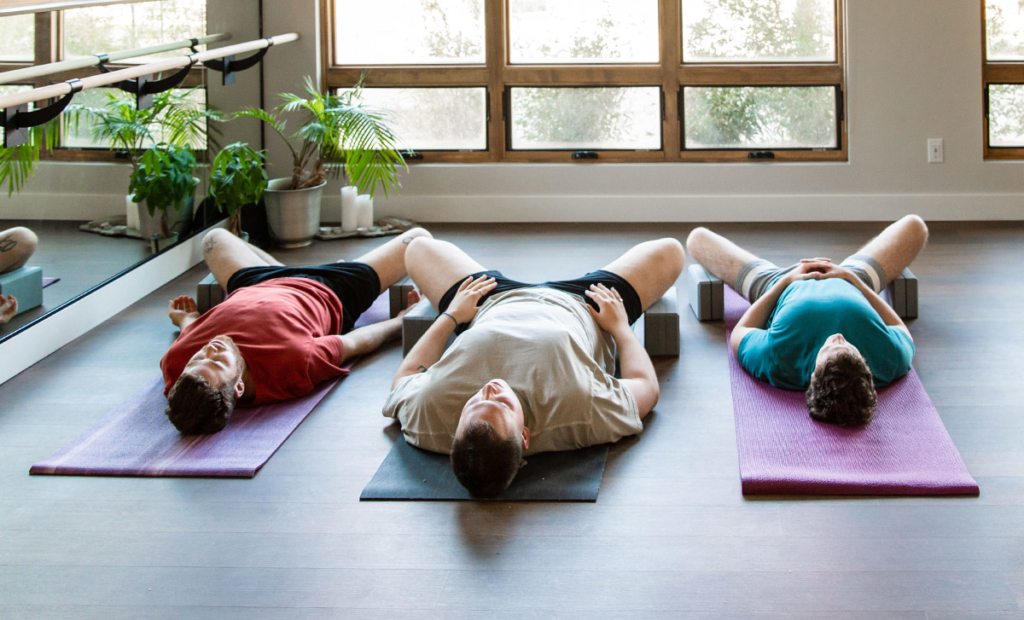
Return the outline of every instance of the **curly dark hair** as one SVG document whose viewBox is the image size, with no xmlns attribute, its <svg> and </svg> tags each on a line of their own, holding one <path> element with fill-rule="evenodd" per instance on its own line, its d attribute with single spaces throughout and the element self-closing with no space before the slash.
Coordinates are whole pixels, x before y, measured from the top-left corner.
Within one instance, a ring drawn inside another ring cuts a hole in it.
<svg viewBox="0 0 1024 620">
<path fill-rule="evenodd" d="M 233 383 L 229 382 L 219 389 L 212 386 L 204 377 L 183 373 L 168 394 L 168 403 L 165 413 L 181 434 L 209 434 L 218 432 L 225 427 L 234 410 L 237 399 Z"/>
<path fill-rule="evenodd" d="M 494 497 L 507 488 L 516 475 L 522 459 L 522 440 L 517 435 L 504 440 L 488 422 L 478 421 L 465 429 L 461 436 L 457 435 L 452 445 L 451 462 L 455 475 L 462 485 L 475 497 Z"/>
<path fill-rule="evenodd" d="M 810 415 L 813 419 L 846 427 L 858 426 L 869 423 L 873 416 L 877 400 L 877 396 L 870 369 L 862 358 L 848 353 L 841 353 L 834 356 L 816 369 L 812 375 L 806 394 L 806 401 Z"/>
</svg>

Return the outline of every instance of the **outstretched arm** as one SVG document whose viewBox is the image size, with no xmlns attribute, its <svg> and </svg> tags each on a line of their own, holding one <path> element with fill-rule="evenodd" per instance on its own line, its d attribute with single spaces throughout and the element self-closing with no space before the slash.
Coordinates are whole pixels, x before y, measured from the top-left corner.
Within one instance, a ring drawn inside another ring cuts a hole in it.
<svg viewBox="0 0 1024 620">
<path fill-rule="evenodd" d="M 492 278 L 481 276 L 475 280 L 468 278 L 462 283 L 447 311 L 439 316 L 407 355 L 398 369 L 392 385 L 392 390 L 404 378 L 413 374 L 425 372 L 440 359 L 444 352 L 446 343 L 458 324 L 469 323 L 476 315 L 478 311 L 477 304 L 482 297 L 496 287 L 496 281 Z"/>
<path fill-rule="evenodd" d="M 822 278 L 823 272 L 833 265 L 829 259 L 818 258 L 802 260 L 800 266 L 779 278 L 766 293 L 750 306 L 734 327 L 731 336 L 730 345 L 733 352 L 737 353 L 744 336 L 754 330 L 764 329 L 782 294 L 789 285 L 800 280 Z"/>
<path fill-rule="evenodd" d="M 588 309 L 598 326 L 612 335 L 618 349 L 622 383 L 633 395 L 636 400 L 641 418 L 645 417 L 656 405 L 660 397 L 660 388 L 653 364 L 645 349 L 629 325 L 627 315 L 620 295 L 614 288 L 610 289 L 601 284 L 592 286 L 585 294 L 599 306 L 599 312 L 588 305 Z"/>
<path fill-rule="evenodd" d="M 169 308 L 168 312 L 171 322 L 183 332 L 196 320 L 200 317 L 196 301 L 192 298 L 188 296 L 181 296 L 169 302 Z"/>
<path fill-rule="evenodd" d="M 347 334 L 339 336 L 343 344 L 343 356 L 341 364 L 351 359 L 371 352 L 379 348 L 386 343 L 397 338 L 401 335 L 402 319 L 420 300 L 419 291 L 413 290 L 408 295 L 408 306 L 394 318 L 355 329 Z"/>
</svg>

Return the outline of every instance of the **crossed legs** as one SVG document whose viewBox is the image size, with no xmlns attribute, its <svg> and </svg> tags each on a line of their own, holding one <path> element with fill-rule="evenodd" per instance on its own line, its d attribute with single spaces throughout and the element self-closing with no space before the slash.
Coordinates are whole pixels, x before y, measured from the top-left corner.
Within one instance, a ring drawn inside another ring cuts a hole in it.
<svg viewBox="0 0 1024 620">
<path fill-rule="evenodd" d="M 846 259 L 843 263 L 856 263 L 869 259 L 878 264 L 885 276 L 885 282 L 879 282 L 875 289 L 880 291 L 906 268 L 910 265 L 927 242 L 928 230 L 923 220 L 917 215 L 908 215 L 889 226 L 856 253 Z M 735 290 L 743 283 L 737 281 L 745 266 L 759 258 L 723 237 L 703 227 L 692 230 L 687 240 L 687 247 L 692 258 Z"/>
<path fill-rule="evenodd" d="M 203 241 L 203 252 L 205 261 L 216 279 L 225 289 L 230 278 L 240 269 L 249 267 L 274 265 L 283 266 L 274 257 L 223 229 L 215 229 L 207 234 Z M 359 257 L 354 261 L 365 263 L 375 270 L 380 280 L 381 292 L 405 276 L 405 252 L 412 240 L 421 237 L 430 237 L 430 233 L 420 227 L 403 233 L 399 236 Z"/>
<path fill-rule="evenodd" d="M 644 311 L 660 299 L 679 277 L 684 263 L 683 246 L 676 239 L 666 238 L 638 244 L 608 265 L 604 269 L 622 277 L 632 285 L 638 294 Z M 486 268 L 452 243 L 431 239 L 417 239 L 411 244 L 405 256 L 408 272 L 419 290 L 437 308 L 443 295 L 453 284 L 463 280 L 471 274 L 487 270 Z"/>
</svg>

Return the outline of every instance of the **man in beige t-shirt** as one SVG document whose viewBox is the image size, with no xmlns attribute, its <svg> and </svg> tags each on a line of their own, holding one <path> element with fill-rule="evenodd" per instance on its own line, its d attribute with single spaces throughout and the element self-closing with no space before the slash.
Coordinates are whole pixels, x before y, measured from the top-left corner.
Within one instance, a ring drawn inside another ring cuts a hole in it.
<svg viewBox="0 0 1024 620">
<path fill-rule="evenodd" d="M 643 431 L 642 419 L 658 401 L 659 387 L 651 361 L 629 326 L 676 281 L 683 267 L 683 246 L 673 238 L 641 243 L 603 269 L 574 280 L 529 284 L 507 279 L 500 272 L 487 270 L 452 244 L 429 239 L 415 239 L 406 251 L 406 265 L 415 284 L 442 313 L 401 364 L 383 413 L 401 421 L 406 441 L 421 448 L 450 455 L 457 478 L 475 496 L 494 496 L 506 488 L 520 466 L 523 454 L 579 448 L 609 442 Z M 613 377 L 618 350 L 622 379 Z M 445 345 L 455 330 L 462 332 L 445 352 Z"/>
</svg>

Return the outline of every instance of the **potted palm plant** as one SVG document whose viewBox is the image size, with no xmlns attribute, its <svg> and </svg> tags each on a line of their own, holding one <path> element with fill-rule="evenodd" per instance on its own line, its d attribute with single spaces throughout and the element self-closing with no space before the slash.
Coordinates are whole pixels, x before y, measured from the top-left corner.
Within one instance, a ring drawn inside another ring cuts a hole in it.
<svg viewBox="0 0 1024 620">
<path fill-rule="evenodd" d="M 264 165 L 265 156 L 263 151 L 255 151 L 246 144 L 239 142 L 227 146 L 218 153 L 211 166 L 209 196 L 220 212 L 228 214 L 230 231 L 237 236 L 242 236 L 241 222 L 243 208 L 249 205 L 258 205 L 269 183 Z"/>
<path fill-rule="evenodd" d="M 289 148 L 293 157 L 292 176 L 270 180 L 266 193 L 267 214 L 271 232 L 279 244 L 286 248 L 310 245 L 320 225 L 320 210 L 322 191 L 328 177 L 335 178 L 343 174 L 362 190 L 373 195 L 379 184 L 386 195 L 400 186 L 397 167 L 407 168 L 397 148 L 397 139 L 390 127 L 384 112 L 360 104 L 361 82 L 349 91 L 338 94 L 322 93 L 307 76 L 305 88 L 305 97 L 293 94 L 280 94 L 284 102 L 272 112 L 250 107 L 234 116 L 256 118 L 273 128 Z M 303 114 L 303 124 L 294 134 L 288 135 L 282 113 L 299 112 Z"/>
<path fill-rule="evenodd" d="M 154 96 L 152 107 L 139 111 L 134 100 L 115 93 L 108 93 L 100 108 L 73 104 L 65 112 L 65 127 L 67 131 L 80 135 L 82 120 L 87 123 L 92 137 L 98 141 L 108 143 L 111 150 L 126 154 L 132 166 L 134 180 L 143 159 L 154 144 L 162 143 L 170 147 L 179 147 L 191 150 L 206 150 L 207 143 L 215 145 L 219 129 L 208 121 L 224 120 L 222 114 L 192 99 L 190 90 L 171 90 Z M 155 205 L 143 204 L 146 200 L 135 194 L 131 201 L 139 205 L 139 227 L 142 237 L 148 239 L 154 234 L 162 234 L 176 228 L 187 228 L 191 220 L 193 207 L 191 199 L 169 213 L 163 209 L 173 203 L 158 198 Z M 178 151 L 165 148 L 162 156 L 184 157 Z M 172 171 L 179 169 L 162 162 L 150 161 L 160 164 L 158 169 Z M 156 217 L 157 210 L 161 212 L 160 217 Z M 196 166 L 193 157 L 192 170 Z M 193 188 L 199 183 L 196 178 Z"/>
<path fill-rule="evenodd" d="M 129 189 L 136 203 L 145 204 L 149 215 L 157 224 L 160 242 L 154 251 L 177 241 L 177 231 L 172 231 L 168 211 L 191 214 L 193 209 L 195 188 L 199 182 L 193 175 L 196 164 L 196 159 L 191 149 L 185 146 L 161 143 L 143 152 L 131 175 Z"/>
</svg>

